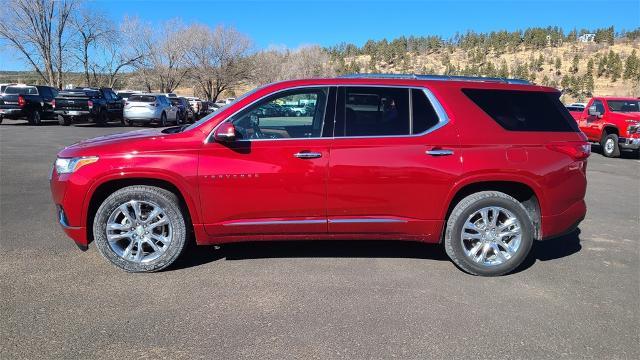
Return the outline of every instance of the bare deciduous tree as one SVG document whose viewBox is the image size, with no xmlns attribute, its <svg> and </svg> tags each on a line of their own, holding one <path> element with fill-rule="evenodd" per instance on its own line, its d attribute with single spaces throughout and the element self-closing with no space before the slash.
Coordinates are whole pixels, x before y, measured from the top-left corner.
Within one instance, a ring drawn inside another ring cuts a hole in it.
<svg viewBox="0 0 640 360">
<path fill-rule="evenodd" d="M 77 2 L 73 0 L 8 0 L 2 7 L 0 26 L 0 38 L 16 50 L 29 64 L 45 83 L 58 87 L 62 87 L 64 73 L 67 65 L 65 61 L 69 34 L 68 27 L 70 16 L 77 7 Z"/>
<path fill-rule="evenodd" d="M 96 77 L 96 57 L 91 52 L 96 50 L 99 44 L 107 42 L 110 32 L 111 25 L 104 15 L 93 10 L 83 9 L 80 13 L 71 19 L 71 24 L 77 35 L 77 40 L 75 43 L 75 56 L 82 65 L 84 72 L 86 86 L 95 86 L 98 80 Z"/>
<path fill-rule="evenodd" d="M 287 79 L 335 76 L 335 69 L 330 65 L 329 54 L 319 46 L 313 45 L 301 47 L 295 50 L 291 50 L 284 48 L 273 48 L 260 52 L 254 56 L 254 70 L 253 81 L 259 84 L 263 84 Z"/>
<path fill-rule="evenodd" d="M 162 92 L 172 92 L 184 81 L 190 71 L 186 65 L 185 56 L 186 48 L 189 40 L 186 34 L 185 28 L 179 20 L 171 20 L 163 24 L 161 33 L 154 31 L 150 24 L 144 24 L 135 19 L 135 32 L 130 31 L 125 40 L 131 48 L 145 56 L 132 64 L 136 70 L 137 75 L 149 92 L 153 89 L 158 89 Z"/>
<path fill-rule="evenodd" d="M 251 70 L 248 55 L 251 49 L 251 41 L 244 35 L 231 27 L 218 26 L 212 30 L 208 27 L 203 25 L 193 25 L 185 30 L 189 43 L 186 54 L 187 65 L 192 69 L 190 78 L 196 83 L 199 89 L 207 99 L 215 101 L 220 93 L 243 82 L 249 77 Z"/>
</svg>

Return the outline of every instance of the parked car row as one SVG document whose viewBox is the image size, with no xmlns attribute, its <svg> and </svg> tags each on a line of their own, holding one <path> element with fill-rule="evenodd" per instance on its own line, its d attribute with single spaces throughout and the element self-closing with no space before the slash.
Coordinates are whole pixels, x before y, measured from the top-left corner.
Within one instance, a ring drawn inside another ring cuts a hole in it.
<svg viewBox="0 0 640 360">
<path fill-rule="evenodd" d="M 4 118 L 11 119 L 26 119 L 31 125 L 40 125 L 43 120 L 56 120 L 61 125 L 67 126 L 74 123 L 91 122 L 101 125 L 115 121 L 125 125 L 148 124 L 157 124 L 161 126 L 166 126 L 170 123 L 180 124 L 185 123 L 191 123 L 212 112 L 218 108 L 198 99 L 181 97 L 174 93 L 146 93 L 134 90 L 124 90 L 117 92 L 110 88 L 76 88 L 61 90 L 48 86 L 17 84 L 0 84 L 0 124 Z"/>
<path fill-rule="evenodd" d="M 603 155 L 607 157 L 619 157 L 622 151 L 638 151 L 640 147 L 640 99 L 617 97 L 594 97 L 586 104 L 571 104 L 566 107 L 577 123 L 580 129 L 590 142 L 599 144 L 602 148 Z"/>
</svg>

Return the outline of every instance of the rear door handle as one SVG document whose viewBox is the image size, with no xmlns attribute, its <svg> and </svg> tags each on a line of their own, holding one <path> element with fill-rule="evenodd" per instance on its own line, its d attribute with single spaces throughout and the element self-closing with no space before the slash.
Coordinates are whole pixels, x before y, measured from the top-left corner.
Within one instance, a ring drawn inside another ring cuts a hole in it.
<svg viewBox="0 0 640 360">
<path fill-rule="evenodd" d="M 304 159 L 310 159 L 319 158 L 323 155 L 321 153 L 315 152 L 302 151 L 295 154 L 293 155 L 297 158 Z"/>
<path fill-rule="evenodd" d="M 426 153 L 427 155 L 436 156 L 446 156 L 451 155 L 453 154 L 453 150 L 445 149 L 430 149 L 432 150 L 427 150 Z"/>
</svg>

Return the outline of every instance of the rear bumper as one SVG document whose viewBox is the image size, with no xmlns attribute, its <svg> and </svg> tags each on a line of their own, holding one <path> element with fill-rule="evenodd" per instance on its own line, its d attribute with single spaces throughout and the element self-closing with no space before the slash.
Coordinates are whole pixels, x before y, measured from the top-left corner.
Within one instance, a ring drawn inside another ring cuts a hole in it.
<svg viewBox="0 0 640 360">
<path fill-rule="evenodd" d="M 618 141 L 619 145 L 620 148 L 625 149 L 635 150 L 640 149 L 640 138 L 626 138 L 620 137 Z"/>
<path fill-rule="evenodd" d="M 2 117 L 10 119 L 17 119 L 21 118 L 26 117 L 27 114 L 22 109 L 16 108 L 18 109 L 0 109 L 0 117 Z"/>
<path fill-rule="evenodd" d="M 580 200 L 572 205 L 560 214 L 549 216 L 542 216 L 542 235 L 541 240 L 545 240 L 561 236 L 575 230 L 585 217 L 586 215 L 586 204 L 584 200 Z"/>
<path fill-rule="evenodd" d="M 94 114 L 90 111 L 78 110 L 57 110 L 53 112 L 58 116 L 61 116 L 75 120 L 79 120 L 84 121 L 92 120 L 94 118 Z"/>
</svg>

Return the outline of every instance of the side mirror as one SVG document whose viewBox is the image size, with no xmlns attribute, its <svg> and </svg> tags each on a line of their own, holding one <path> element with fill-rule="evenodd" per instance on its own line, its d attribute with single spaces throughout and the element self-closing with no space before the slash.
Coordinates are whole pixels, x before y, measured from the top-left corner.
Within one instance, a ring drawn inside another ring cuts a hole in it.
<svg viewBox="0 0 640 360">
<path fill-rule="evenodd" d="M 236 133 L 234 125 L 230 122 L 224 122 L 217 128 L 214 134 L 214 140 L 221 142 L 230 142 L 234 141 L 236 137 Z"/>
<path fill-rule="evenodd" d="M 603 115 L 597 111 L 597 109 L 595 105 L 591 105 L 588 110 L 588 114 L 591 116 L 595 116 L 599 118 Z"/>
</svg>

